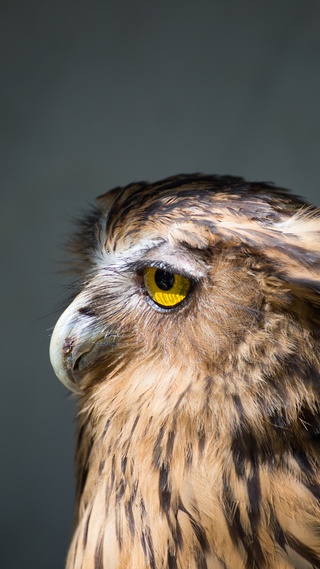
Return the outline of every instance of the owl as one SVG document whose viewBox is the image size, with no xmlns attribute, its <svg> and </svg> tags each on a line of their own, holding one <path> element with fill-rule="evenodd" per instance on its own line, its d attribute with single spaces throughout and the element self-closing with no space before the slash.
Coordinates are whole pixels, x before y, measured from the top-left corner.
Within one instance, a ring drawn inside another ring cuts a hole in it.
<svg viewBox="0 0 320 569">
<path fill-rule="evenodd" d="M 72 300 L 54 328 L 50 348 L 51 363 L 58 377 L 77 398 L 76 507 L 74 530 L 66 565 L 67 569 L 320 569 L 320 210 L 284 190 L 265 183 L 250 183 L 239 177 L 194 174 L 174 176 L 153 184 L 142 182 L 115 189 L 98 198 L 96 208 L 81 223 L 71 246 L 77 278 Z"/>
</svg>

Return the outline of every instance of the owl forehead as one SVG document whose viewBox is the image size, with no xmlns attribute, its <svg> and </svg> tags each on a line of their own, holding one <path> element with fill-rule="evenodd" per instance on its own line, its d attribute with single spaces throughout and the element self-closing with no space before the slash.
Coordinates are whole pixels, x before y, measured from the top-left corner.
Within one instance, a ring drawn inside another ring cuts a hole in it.
<svg viewBox="0 0 320 569">
<path fill-rule="evenodd" d="M 221 215 L 218 210 L 214 210 L 211 203 L 195 196 L 193 200 L 187 199 L 182 199 L 177 196 L 162 196 L 155 199 L 151 197 L 139 204 L 131 204 L 126 211 L 112 211 L 106 222 L 106 248 L 115 252 L 128 249 L 133 253 L 134 249 L 147 250 L 158 246 L 165 242 L 175 246 L 182 242 L 194 247 L 203 249 L 208 243 L 208 236 L 216 234 L 216 225 Z"/>
<path fill-rule="evenodd" d="M 162 240 L 171 241 L 179 240 L 197 248 L 204 248 L 224 229 L 249 226 L 269 228 L 287 218 L 297 207 L 301 207 L 302 203 L 288 195 L 285 190 L 274 188 L 266 184 L 245 183 L 241 178 L 221 177 L 199 177 L 195 179 L 181 176 L 154 184 L 139 183 L 113 190 L 114 200 L 109 210 L 110 202 L 109 194 L 100 197 L 101 204 L 108 200 L 108 205 L 103 213 L 103 221 L 105 225 L 105 243 L 107 250 L 112 251 L 143 246 L 153 246 Z"/>
</svg>

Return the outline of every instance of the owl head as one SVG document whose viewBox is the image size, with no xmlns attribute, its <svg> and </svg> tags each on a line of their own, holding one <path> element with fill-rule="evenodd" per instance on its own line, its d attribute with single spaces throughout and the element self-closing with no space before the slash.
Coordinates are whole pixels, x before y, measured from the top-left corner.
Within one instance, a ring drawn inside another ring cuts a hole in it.
<svg viewBox="0 0 320 569">
<path fill-rule="evenodd" d="M 320 228 L 319 211 L 284 190 L 265 183 L 248 183 L 241 178 L 197 175 L 179 175 L 153 184 L 139 183 L 115 189 L 99 197 L 94 211 L 81 224 L 72 245 L 78 277 L 77 294 L 56 325 L 51 342 L 50 353 L 53 366 L 60 380 L 70 389 L 80 395 L 107 390 L 102 401 L 114 402 L 114 409 L 129 410 L 143 402 L 160 413 L 171 413 L 182 394 L 188 391 L 201 394 L 192 398 L 193 413 L 198 413 L 205 394 L 215 392 L 215 401 L 222 405 L 227 396 L 242 399 L 253 395 L 260 401 L 263 387 L 264 405 L 271 411 L 283 403 L 283 392 L 293 384 L 292 405 L 296 406 L 297 393 L 315 398 L 311 380 L 302 381 L 301 376 L 310 376 L 319 327 L 319 232 Z"/>
</svg>

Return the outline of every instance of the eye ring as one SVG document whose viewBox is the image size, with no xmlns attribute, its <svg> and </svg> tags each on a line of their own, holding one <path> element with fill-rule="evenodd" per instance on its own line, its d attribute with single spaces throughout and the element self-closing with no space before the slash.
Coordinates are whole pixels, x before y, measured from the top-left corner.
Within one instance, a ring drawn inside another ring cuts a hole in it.
<svg viewBox="0 0 320 569">
<path fill-rule="evenodd" d="M 191 286 L 191 280 L 188 278 L 178 273 L 175 273 L 167 269 L 152 267 L 146 267 L 143 272 L 144 283 L 147 294 L 156 305 L 163 309 L 169 309 L 174 308 L 183 302 L 190 292 Z"/>
</svg>

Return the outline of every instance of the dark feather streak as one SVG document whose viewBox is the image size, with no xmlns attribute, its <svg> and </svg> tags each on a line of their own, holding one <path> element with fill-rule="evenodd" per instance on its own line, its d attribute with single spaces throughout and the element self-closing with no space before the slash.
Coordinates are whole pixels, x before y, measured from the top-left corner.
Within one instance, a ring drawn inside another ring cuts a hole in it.
<svg viewBox="0 0 320 569">
<path fill-rule="evenodd" d="M 159 496 L 160 506 L 163 511 L 166 512 L 169 510 L 171 501 L 171 492 L 169 486 L 169 474 L 168 467 L 162 464 L 160 468 L 159 475 Z"/>
<path fill-rule="evenodd" d="M 310 548 L 301 542 L 296 538 L 290 534 L 286 534 L 285 536 L 288 544 L 296 553 L 304 559 L 308 561 L 314 568 L 320 568 L 320 560 L 318 555 Z"/>
</svg>

